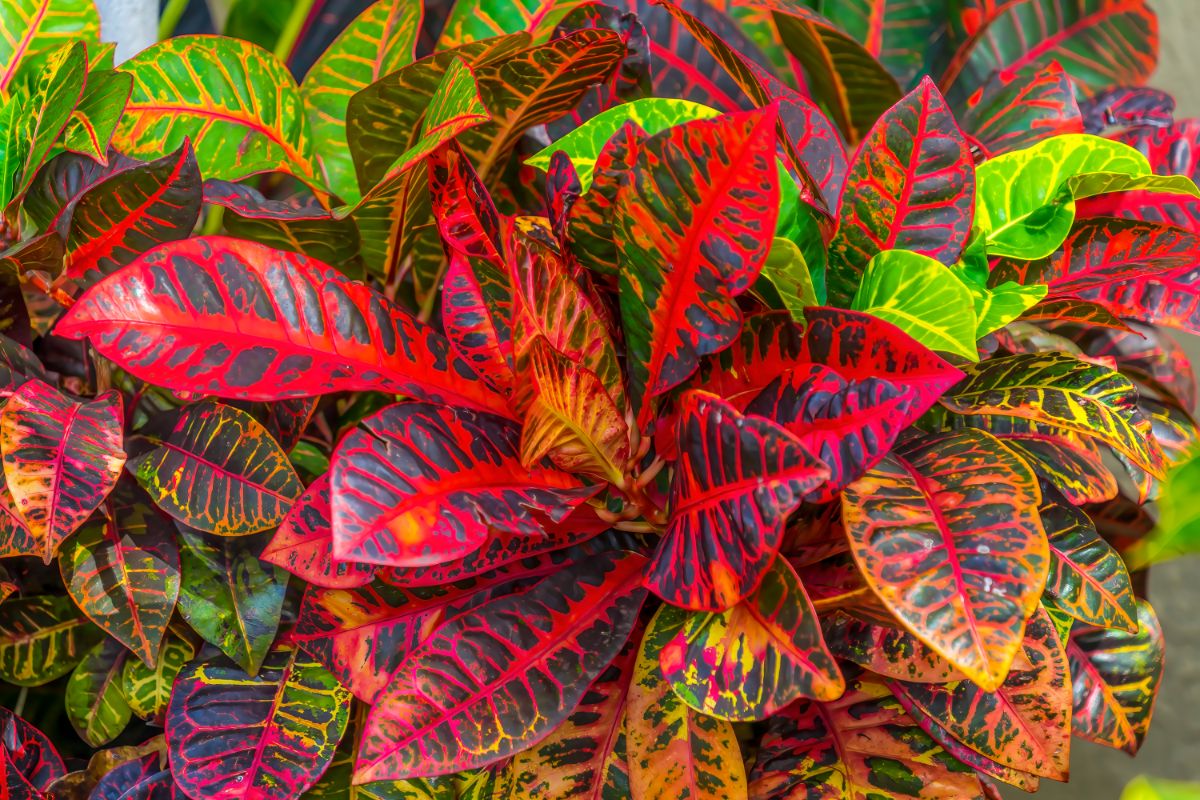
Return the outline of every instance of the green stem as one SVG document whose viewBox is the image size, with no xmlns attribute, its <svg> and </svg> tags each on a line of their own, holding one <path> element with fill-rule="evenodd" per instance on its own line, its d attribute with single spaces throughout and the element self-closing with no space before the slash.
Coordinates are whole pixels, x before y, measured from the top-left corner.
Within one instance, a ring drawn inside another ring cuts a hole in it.
<svg viewBox="0 0 1200 800">
<path fill-rule="evenodd" d="M 222 227 L 224 207 L 217 205 L 212 205 L 209 208 L 202 227 L 201 235 L 214 235 L 219 233 Z"/>
<path fill-rule="evenodd" d="M 24 709 L 28 695 L 28 687 L 21 687 L 18 697 L 13 709 L 13 713 L 17 716 L 22 716 Z"/>
<path fill-rule="evenodd" d="M 314 4 L 315 0 L 297 0 L 292 7 L 291 11 L 277 42 L 274 53 L 282 61 L 286 63 L 294 47 L 304 25 Z"/>
<path fill-rule="evenodd" d="M 168 38 L 172 35 L 188 4 L 188 0 L 169 0 L 161 15 L 158 31 L 158 37 L 160 41 Z"/>
</svg>

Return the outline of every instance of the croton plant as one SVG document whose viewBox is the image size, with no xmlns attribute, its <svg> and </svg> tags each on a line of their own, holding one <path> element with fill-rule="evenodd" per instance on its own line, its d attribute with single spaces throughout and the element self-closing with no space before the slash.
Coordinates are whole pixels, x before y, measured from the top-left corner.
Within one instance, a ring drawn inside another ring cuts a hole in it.
<svg viewBox="0 0 1200 800">
<path fill-rule="evenodd" d="M 0 392 L 0 578 L 0 793 L 14 800 L 283 800 L 972 798 L 1067 778 L 1071 735 L 1134 754 L 1148 731 L 1163 667 L 1163 633 L 1145 596 L 1153 502 L 1171 465 L 1188 457 L 1196 437 L 1193 369 L 1161 325 L 1200 333 L 1200 122 L 1174 119 L 1172 99 L 1143 85 L 1155 66 L 1157 19 L 1143 0 L 456 0 L 379 0 L 351 19 L 309 70 L 296 76 L 297 49 L 335 23 L 312 2 L 283 3 L 286 25 L 275 50 L 234 36 L 176 35 L 116 65 L 92 0 L 0 1 Z M 264 8 L 243 1 L 229 29 Z"/>
</svg>

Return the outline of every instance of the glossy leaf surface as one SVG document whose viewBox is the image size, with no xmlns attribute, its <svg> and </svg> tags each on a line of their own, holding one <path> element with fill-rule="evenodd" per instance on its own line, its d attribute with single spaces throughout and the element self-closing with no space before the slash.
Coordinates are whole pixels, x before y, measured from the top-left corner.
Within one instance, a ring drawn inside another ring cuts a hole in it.
<svg viewBox="0 0 1200 800">
<path fill-rule="evenodd" d="M 334 539 L 333 535 L 330 478 L 327 472 L 312 483 L 287 513 L 271 540 L 259 556 L 262 560 L 280 567 L 311 584 L 328 588 L 353 588 L 371 583 L 374 573 L 374 567 L 356 562 L 335 560 L 333 556 Z"/>
<path fill-rule="evenodd" d="M 1137 610 L 1128 572 L 1119 554 L 1097 533 L 1093 524 L 1084 512 L 1063 503 L 1051 501 L 1043 503 L 1039 511 L 1049 539 L 1051 556 L 1051 569 L 1046 589 L 1058 608 L 1084 623 L 1100 627 L 1121 629 L 1131 632 L 1136 629 Z"/>
<path fill-rule="evenodd" d="M 70 672 L 103 636 L 75 606 L 66 596 L 33 596 L 9 599 L 0 606 L 0 679 L 19 686 L 40 686 Z"/>
<path fill-rule="evenodd" d="M 99 747 L 113 740 L 123 731 L 131 718 L 132 713 L 121 688 L 120 677 L 124 662 L 128 654 L 122 644 L 111 638 L 107 638 L 87 653 L 72 673 L 65 689 L 65 704 L 68 718 L 81 738 L 93 747 Z"/>
</svg>

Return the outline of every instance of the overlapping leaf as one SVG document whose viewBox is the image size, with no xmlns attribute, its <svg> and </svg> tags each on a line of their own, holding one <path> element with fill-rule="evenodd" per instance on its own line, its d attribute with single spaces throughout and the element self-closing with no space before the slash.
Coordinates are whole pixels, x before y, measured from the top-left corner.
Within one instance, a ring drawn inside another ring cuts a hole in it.
<svg viewBox="0 0 1200 800">
<path fill-rule="evenodd" d="M 568 717 L 584 697 L 588 686 L 616 657 L 632 630 L 645 595 L 638 579 L 645 562 L 641 556 L 629 554 L 594 559 L 548 578 L 524 594 L 499 598 L 447 623 L 410 655 L 378 698 L 369 718 L 356 770 L 356 781 L 399 779 L 426 773 L 468 769 L 496 762 L 539 739 Z M 465 637 L 475 642 L 481 656 L 465 657 L 458 643 Z"/>
<path fill-rule="evenodd" d="M 117 737 L 125 728 L 133 714 L 123 694 L 120 680 L 121 672 L 128 653 L 121 643 L 108 637 L 88 652 L 72 673 L 65 689 L 66 710 L 68 718 L 80 737 L 93 747 L 100 747 Z"/>
<path fill-rule="evenodd" d="M 353 588 L 371 583 L 375 569 L 370 565 L 334 559 L 330 478 L 326 472 L 310 485 L 287 513 L 270 542 L 259 556 L 262 560 L 280 567 L 313 585 L 329 588 Z"/>
<path fill-rule="evenodd" d="M 829 470 L 784 429 L 762 418 L 743 416 L 721 398 L 693 390 L 681 397 L 676 437 L 681 451 L 672 481 L 669 524 L 646 576 L 646 586 L 673 605 L 696 610 L 724 612 L 755 591 L 765 577 L 781 543 L 785 516 L 799 505 L 804 495 L 829 477 Z"/>
<path fill-rule="evenodd" d="M 641 144 L 629 180 L 618 189 L 613 219 L 620 264 L 620 302 L 629 356 L 629 369 L 640 423 L 651 419 L 652 399 L 687 379 L 697 368 L 701 356 L 718 352 L 735 340 L 741 315 L 732 299 L 751 285 L 767 256 L 778 210 L 778 176 L 774 165 L 776 112 L 773 108 L 687 123 L 665 131 Z M 697 160 L 700 153 L 710 156 L 704 161 Z"/>
<path fill-rule="evenodd" d="M 975 182 L 972 155 L 949 109 L 932 81 L 925 79 L 919 87 L 886 112 L 870 130 L 849 167 L 838 217 L 838 229 L 830 243 L 829 300 L 834 305 L 847 306 L 869 261 L 880 251 L 902 249 L 926 255 L 948 264 L 955 262 L 968 239 L 974 214 Z"/>
<path fill-rule="evenodd" d="M 843 519 L 854 559 L 875 594 L 902 624 L 987 690 L 1001 684 L 1021 644 L 1024 621 L 1035 609 L 1049 568 L 1049 547 L 1036 509 L 1041 498 L 1037 480 L 1028 466 L 993 437 L 981 431 L 968 430 L 920 439 L 893 452 L 843 493 Z"/>
<path fill-rule="evenodd" d="M 44 595 L 9 599 L 0 606 L 0 679 L 19 686 L 40 686 L 68 673 L 80 662 L 90 648 L 100 641 L 103 635 L 74 605 L 69 597 Z"/>
<path fill-rule="evenodd" d="M 334 455 L 331 483 L 335 557 L 402 567 L 429 566 L 462 557 L 482 545 L 490 528 L 536 535 L 543 529 L 531 512 L 537 510 L 556 522 L 593 492 L 572 476 L 538 464 L 529 469 L 520 466 L 519 426 L 494 415 L 449 409 L 424 403 L 401 403 L 380 411 L 342 441 Z"/>
<path fill-rule="evenodd" d="M 1084 126 L 1070 78 L 1059 64 L 1051 62 L 1045 69 L 1012 73 L 1005 71 L 993 73 L 984 84 L 967 99 L 959 119 L 964 129 L 993 156 L 1024 148 L 1055 135 L 1084 132 Z"/>
<path fill-rule="evenodd" d="M 16 0 L 5 4 L 0 11 L 0 63 L 0 90 L 8 92 L 24 56 L 81 39 L 94 45 L 99 43 L 100 18 L 93 0 Z"/>
<path fill-rule="evenodd" d="M 122 427 L 122 399 L 118 392 L 109 392 L 89 402 L 77 402 L 37 379 L 26 383 L 9 398 L 0 416 L 0 448 L 3 452 L 4 471 L 15 509 L 26 524 L 37 550 L 26 554 L 39 556 L 49 565 L 64 539 L 74 532 L 101 503 L 115 485 L 125 463 Z"/>
<path fill-rule="evenodd" d="M 175 678 L 195 654 L 194 649 L 187 641 L 168 636 L 164 640 L 155 665 L 151 667 L 136 659 L 126 659 L 121 676 L 121 691 L 132 712 L 141 718 L 156 725 L 163 725 Z"/>
<path fill-rule="evenodd" d="M 350 695 L 335 678 L 299 650 L 280 647 L 271 653 L 258 675 L 250 676 L 225 658 L 194 662 L 178 675 L 167 718 L 167 741 L 174 780 L 191 800 L 252 797 L 277 800 L 296 797 L 315 782 L 332 758 L 349 720 Z M 214 746 L 223 756 L 212 758 Z"/>
<path fill-rule="evenodd" d="M 45 734 L 8 709 L 0 709 L 0 732 L 3 749 L 1 755 L 4 773 L 5 789 L 12 798 L 32 797 L 36 798 L 67 772 L 62 758 Z"/>
</svg>

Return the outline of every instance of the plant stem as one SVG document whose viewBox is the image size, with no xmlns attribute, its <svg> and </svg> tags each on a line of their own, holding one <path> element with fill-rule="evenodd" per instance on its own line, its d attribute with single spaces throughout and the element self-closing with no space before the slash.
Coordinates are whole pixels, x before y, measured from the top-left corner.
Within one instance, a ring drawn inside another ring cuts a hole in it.
<svg viewBox="0 0 1200 800">
<path fill-rule="evenodd" d="M 277 42 L 274 53 L 280 60 L 286 64 L 314 4 L 315 0 L 296 0 Z"/>
<path fill-rule="evenodd" d="M 220 232 L 222 226 L 224 206 L 212 205 L 209 208 L 201 230 L 201 235 L 214 235 Z"/>
<path fill-rule="evenodd" d="M 166 7 L 163 9 L 160 19 L 158 30 L 158 37 L 160 41 L 169 38 L 174 32 L 188 4 L 188 0 L 168 0 Z"/>
<path fill-rule="evenodd" d="M 27 698 L 29 687 L 21 687 L 15 705 L 14 703 L 13 713 L 17 716 L 22 716 Z"/>
</svg>

